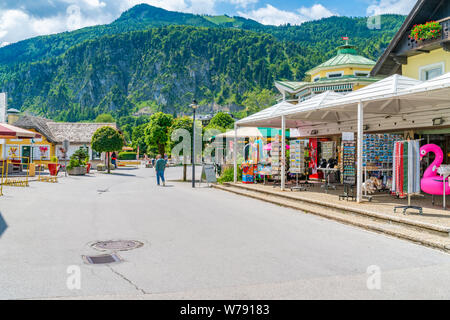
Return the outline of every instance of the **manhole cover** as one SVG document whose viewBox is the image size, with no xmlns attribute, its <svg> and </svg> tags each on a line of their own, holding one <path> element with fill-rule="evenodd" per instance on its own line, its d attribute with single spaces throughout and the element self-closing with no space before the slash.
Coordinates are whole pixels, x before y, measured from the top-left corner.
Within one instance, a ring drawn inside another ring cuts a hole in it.
<svg viewBox="0 0 450 320">
<path fill-rule="evenodd" d="M 82 256 L 83 260 L 88 264 L 108 264 L 120 262 L 123 260 L 118 256 L 114 254 L 106 254 L 108 255 L 90 256 Z"/>
<path fill-rule="evenodd" d="M 139 241 L 133 240 L 110 240 L 106 241 L 102 241 L 96 242 L 94 244 L 90 245 L 95 249 L 102 251 L 106 250 L 115 251 L 126 251 L 135 249 L 139 248 L 143 246 L 143 243 Z"/>
</svg>

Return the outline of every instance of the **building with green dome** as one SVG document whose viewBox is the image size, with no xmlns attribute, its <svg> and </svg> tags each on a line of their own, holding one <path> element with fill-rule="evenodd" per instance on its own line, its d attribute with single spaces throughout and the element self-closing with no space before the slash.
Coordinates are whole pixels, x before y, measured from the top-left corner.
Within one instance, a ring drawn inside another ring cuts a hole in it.
<svg viewBox="0 0 450 320">
<path fill-rule="evenodd" d="M 305 100 L 314 95 L 322 93 L 326 91 L 332 91 L 342 93 L 350 92 L 366 86 L 381 79 L 382 78 L 370 76 L 370 73 L 376 62 L 358 54 L 355 46 L 347 44 L 342 46 L 338 47 L 337 55 L 325 62 L 308 71 L 306 74 L 310 77 L 311 81 L 307 82 L 275 81 L 276 88 L 281 92 L 283 99 L 295 104 Z"/>
</svg>

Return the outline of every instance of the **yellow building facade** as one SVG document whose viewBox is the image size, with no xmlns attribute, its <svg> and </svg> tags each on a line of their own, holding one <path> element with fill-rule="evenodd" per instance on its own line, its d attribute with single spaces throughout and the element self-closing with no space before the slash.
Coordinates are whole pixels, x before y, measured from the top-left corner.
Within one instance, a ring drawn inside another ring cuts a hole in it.
<svg viewBox="0 0 450 320">
<path fill-rule="evenodd" d="M 41 138 L 33 139 L 5 139 L 5 143 L 1 147 L 1 154 L 3 159 L 20 160 L 24 163 L 30 161 L 26 159 L 31 159 L 31 162 L 38 162 L 42 160 L 42 163 L 46 163 L 51 162 L 51 160 L 56 154 L 56 145 L 50 141 L 41 133 L 34 129 L 27 129 L 27 130 L 41 134 Z"/>
<path fill-rule="evenodd" d="M 408 57 L 407 64 L 402 65 L 402 74 L 408 77 L 424 81 L 429 80 L 430 76 L 437 74 L 441 75 L 450 72 L 450 52 L 443 50 L 445 49 L 440 48 L 429 52 L 430 53 L 424 53 L 417 55 Z"/>
</svg>

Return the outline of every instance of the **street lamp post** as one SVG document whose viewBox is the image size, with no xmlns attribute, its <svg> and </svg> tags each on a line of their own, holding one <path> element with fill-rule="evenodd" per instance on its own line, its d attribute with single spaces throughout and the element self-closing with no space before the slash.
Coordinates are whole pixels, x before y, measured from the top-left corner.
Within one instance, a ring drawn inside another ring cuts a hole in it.
<svg viewBox="0 0 450 320">
<path fill-rule="evenodd" d="M 193 128 L 192 133 L 193 131 L 192 144 L 192 152 L 191 156 L 192 168 L 192 188 L 195 188 L 195 124 L 196 110 L 198 107 L 197 101 L 195 100 L 194 99 L 192 103 L 190 106 L 193 110 Z"/>
</svg>

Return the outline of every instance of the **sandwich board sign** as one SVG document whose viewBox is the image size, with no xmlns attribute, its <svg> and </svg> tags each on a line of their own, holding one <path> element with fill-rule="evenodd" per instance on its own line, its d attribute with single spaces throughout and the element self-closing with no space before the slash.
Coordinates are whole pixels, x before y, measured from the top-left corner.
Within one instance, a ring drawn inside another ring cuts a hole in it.
<svg viewBox="0 0 450 320">
<path fill-rule="evenodd" d="M 214 165 L 210 164 L 204 164 L 203 166 L 201 178 L 201 181 L 206 180 L 206 181 L 208 184 L 217 183 L 216 173 Z"/>
<path fill-rule="evenodd" d="M 5 232 L 8 227 L 8 226 L 1 213 L 0 214 L 0 238 L 4 232 Z"/>
</svg>

